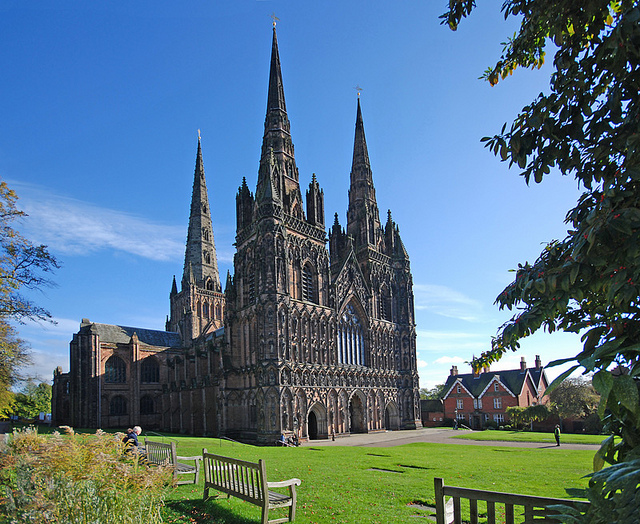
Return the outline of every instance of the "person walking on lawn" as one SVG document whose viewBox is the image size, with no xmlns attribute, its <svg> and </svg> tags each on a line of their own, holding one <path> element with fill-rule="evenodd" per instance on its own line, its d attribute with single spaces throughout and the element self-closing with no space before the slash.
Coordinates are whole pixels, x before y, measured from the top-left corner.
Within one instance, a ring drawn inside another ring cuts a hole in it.
<svg viewBox="0 0 640 524">
<path fill-rule="evenodd" d="M 559 425 L 556 425 L 554 429 L 554 434 L 557 445 L 558 446 L 560 446 L 560 434 L 561 434 Z"/>
</svg>

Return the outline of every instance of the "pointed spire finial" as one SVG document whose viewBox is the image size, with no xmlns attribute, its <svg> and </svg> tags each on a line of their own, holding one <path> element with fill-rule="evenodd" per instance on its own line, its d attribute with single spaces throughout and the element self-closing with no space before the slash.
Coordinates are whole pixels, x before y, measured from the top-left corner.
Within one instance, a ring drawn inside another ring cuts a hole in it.
<svg viewBox="0 0 640 524">
<path fill-rule="evenodd" d="M 196 130 L 198 131 L 198 141 L 202 140 L 201 139 L 201 133 L 200 129 Z"/>
<path fill-rule="evenodd" d="M 276 13 L 272 13 L 271 15 L 273 26 L 274 29 L 276 26 L 276 22 L 280 20 L 279 19 L 275 14 Z"/>
<path fill-rule="evenodd" d="M 358 83 L 354 88 L 357 92 L 357 97 L 360 98 L 361 93 L 363 90 L 359 85 Z"/>
</svg>

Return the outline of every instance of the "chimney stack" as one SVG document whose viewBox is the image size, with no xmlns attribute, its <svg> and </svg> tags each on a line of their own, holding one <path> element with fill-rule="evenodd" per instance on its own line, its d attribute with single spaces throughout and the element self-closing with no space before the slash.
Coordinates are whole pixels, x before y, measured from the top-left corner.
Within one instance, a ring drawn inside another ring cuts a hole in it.
<svg viewBox="0 0 640 524">
<path fill-rule="evenodd" d="M 526 372 L 527 367 L 525 357 L 523 356 L 522 358 L 521 356 L 520 369 L 522 373 Z"/>
<path fill-rule="evenodd" d="M 450 375 L 453 376 L 457 376 L 458 374 L 458 370 L 457 366 L 453 365 L 450 371 Z"/>
<path fill-rule="evenodd" d="M 542 364 L 541 359 L 539 355 L 536 355 L 535 360 L 535 366 L 536 370 L 538 370 L 542 368 Z"/>
</svg>

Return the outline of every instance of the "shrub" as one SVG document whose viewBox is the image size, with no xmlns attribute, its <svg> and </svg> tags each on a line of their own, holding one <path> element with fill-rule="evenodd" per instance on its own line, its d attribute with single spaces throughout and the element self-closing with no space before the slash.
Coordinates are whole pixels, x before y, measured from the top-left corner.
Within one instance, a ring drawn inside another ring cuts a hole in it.
<svg viewBox="0 0 640 524">
<path fill-rule="evenodd" d="M 98 431 L 95 435 L 77 434 L 69 427 L 65 436 L 56 432 L 47 438 L 31 428 L 21 431 L 14 431 L 13 437 L 4 447 L 0 456 L 0 481 L 5 488 L 0 501 L 0 521 L 15 522 L 47 523 L 62 522 L 73 524 L 96 522 L 103 524 L 154 524 L 162 522 L 160 511 L 167 488 L 171 481 L 171 472 L 164 468 L 149 468 L 138 462 L 138 454 L 123 453 L 123 445 L 119 438 Z"/>
</svg>

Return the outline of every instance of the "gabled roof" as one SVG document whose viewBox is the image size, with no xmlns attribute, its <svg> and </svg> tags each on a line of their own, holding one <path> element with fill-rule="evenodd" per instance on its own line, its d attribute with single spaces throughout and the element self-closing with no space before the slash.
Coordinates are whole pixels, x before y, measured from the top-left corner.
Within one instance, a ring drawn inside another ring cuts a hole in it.
<svg viewBox="0 0 640 524">
<path fill-rule="evenodd" d="M 98 335 L 101 342 L 121 344 L 128 344 L 135 333 L 142 344 L 165 348 L 178 348 L 182 346 L 181 338 L 178 333 L 140 328 L 87 322 L 83 321 L 80 331 L 82 333 L 89 333 Z"/>
<path fill-rule="evenodd" d="M 521 394 L 527 377 L 530 377 L 537 390 L 542 382 L 546 383 L 546 376 L 544 372 L 544 368 L 527 368 L 524 373 L 521 369 L 483 372 L 476 376 L 472 373 L 453 375 L 449 375 L 445 384 L 443 399 L 447 397 L 456 383 L 460 383 L 473 397 L 481 397 L 494 380 L 499 380 L 500 384 L 511 393 L 515 395 Z"/>
</svg>

